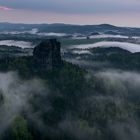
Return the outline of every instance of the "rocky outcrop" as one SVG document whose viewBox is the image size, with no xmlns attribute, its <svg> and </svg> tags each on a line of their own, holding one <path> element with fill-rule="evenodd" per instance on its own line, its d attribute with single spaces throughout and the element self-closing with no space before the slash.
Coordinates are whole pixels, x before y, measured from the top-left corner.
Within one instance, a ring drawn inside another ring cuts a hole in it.
<svg viewBox="0 0 140 140">
<path fill-rule="evenodd" d="M 49 70 L 54 70 L 52 69 L 60 68 L 62 66 L 62 62 L 60 48 L 61 47 L 60 42 L 59 42 L 55 39 L 48 39 L 43 41 L 39 44 L 39 45 L 34 48 L 33 55 L 33 66 L 34 72 L 45 72 Z"/>
</svg>

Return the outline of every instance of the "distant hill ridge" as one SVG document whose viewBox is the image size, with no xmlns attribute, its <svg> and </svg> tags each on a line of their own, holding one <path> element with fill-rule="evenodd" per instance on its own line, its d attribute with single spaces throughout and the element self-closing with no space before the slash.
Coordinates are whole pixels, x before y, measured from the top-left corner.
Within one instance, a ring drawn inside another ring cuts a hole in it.
<svg viewBox="0 0 140 140">
<path fill-rule="evenodd" d="M 116 32 L 120 34 L 127 34 L 131 35 L 132 34 L 136 35 L 140 34 L 140 28 L 123 27 L 119 27 L 112 25 L 108 24 L 92 25 L 78 25 L 64 24 L 60 23 L 48 24 L 26 24 L 18 23 L 20 24 L 8 23 L 0 23 L 0 32 L 7 31 L 22 31 L 36 29 L 39 31 L 37 32 L 47 32 L 64 33 L 80 33 L 87 34 L 95 31 L 98 32 L 106 32 L 110 31 Z"/>
</svg>

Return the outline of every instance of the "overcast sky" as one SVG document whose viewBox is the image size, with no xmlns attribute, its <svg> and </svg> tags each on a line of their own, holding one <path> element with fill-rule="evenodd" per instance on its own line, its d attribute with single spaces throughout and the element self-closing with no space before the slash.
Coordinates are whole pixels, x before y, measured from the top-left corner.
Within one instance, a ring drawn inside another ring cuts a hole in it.
<svg viewBox="0 0 140 140">
<path fill-rule="evenodd" d="M 116 25 L 127 26 L 135 26 L 140 27 L 140 0 L 0 0 L 0 22 L 14 22 L 35 23 L 55 23 L 53 22 L 62 23 L 83 24 L 95 24 L 108 23 Z"/>
</svg>

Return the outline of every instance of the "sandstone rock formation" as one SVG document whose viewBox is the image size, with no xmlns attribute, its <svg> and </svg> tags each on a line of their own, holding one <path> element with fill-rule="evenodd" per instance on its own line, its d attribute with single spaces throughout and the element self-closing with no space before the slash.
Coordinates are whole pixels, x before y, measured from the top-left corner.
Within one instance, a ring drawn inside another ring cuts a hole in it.
<svg viewBox="0 0 140 140">
<path fill-rule="evenodd" d="M 33 55 L 33 64 L 34 72 L 45 72 L 49 70 L 54 70 L 52 69 L 60 68 L 62 66 L 62 62 L 60 48 L 60 42 L 59 42 L 55 39 L 49 39 L 42 41 L 39 45 L 34 48 Z"/>
</svg>

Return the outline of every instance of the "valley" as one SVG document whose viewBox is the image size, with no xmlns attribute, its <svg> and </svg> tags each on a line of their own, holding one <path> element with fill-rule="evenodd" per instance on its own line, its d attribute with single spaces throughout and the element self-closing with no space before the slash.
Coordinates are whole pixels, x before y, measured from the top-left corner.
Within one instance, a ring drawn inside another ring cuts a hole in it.
<svg viewBox="0 0 140 140">
<path fill-rule="evenodd" d="M 80 26 L 55 24 L 51 25 L 10 25 L 7 23 L 0 27 L 0 125 L 0 140 L 7 140 L 79 140 L 139 140 L 140 124 L 140 46 L 139 29 L 118 27 L 106 24 L 93 26 Z M 59 28 L 63 31 L 61 34 Z"/>
</svg>

